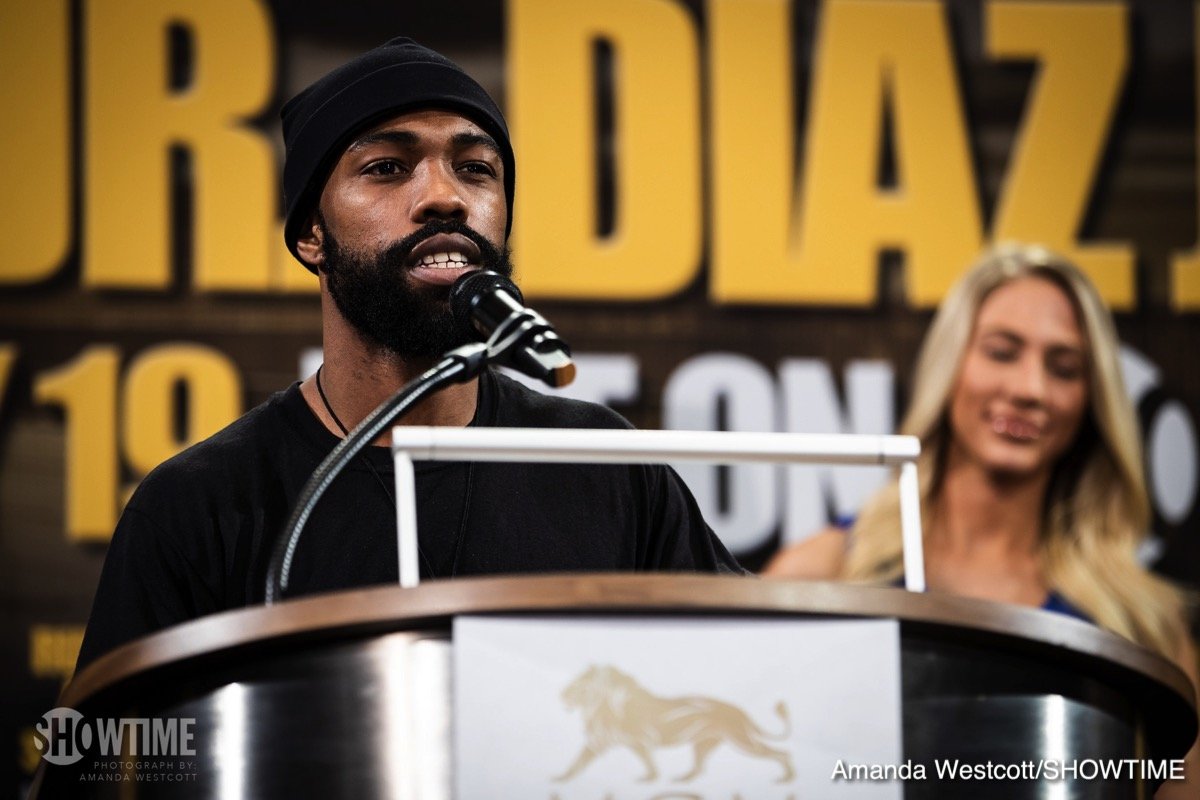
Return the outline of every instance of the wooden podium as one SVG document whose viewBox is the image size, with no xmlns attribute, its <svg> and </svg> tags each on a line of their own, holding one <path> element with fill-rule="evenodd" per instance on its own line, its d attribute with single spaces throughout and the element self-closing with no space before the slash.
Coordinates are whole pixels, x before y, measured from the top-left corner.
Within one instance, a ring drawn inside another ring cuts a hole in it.
<svg viewBox="0 0 1200 800">
<path fill-rule="evenodd" d="M 144 798 L 386 798 L 408 796 L 395 782 L 397 741 L 405 736 L 385 710 L 400 704 L 421 704 L 424 723 L 413 764 L 423 771 L 421 797 L 450 797 L 452 728 L 448 657 L 416 670 L 409 656 L 419 650 L 450 650 L 450 622 L 460 614 L 847 619 L 896 619 L 899 623 L 904 757 L 918 761 L 953 758 L 1010 763 L 1041 759 L 1168 759 L 1181 757 L 1197 734 L 1195 702 L 1189 680 L 1171 663 L 1119 637 L 1062 615 L 960 598 L 840 584 L 674 574 L 583 574 L 431 581 L 413 589 L 385 587 L 318 596 L 206 617 L 130 643 L 94 662 L 68 685 L 59 703 L 92 718 L 194 718 L 195 750 L 186 779 L 169 782 L 139 782 L 135 758 L 123 765 L 126 781 L 92 782 L 85 775 L 97 760 L 89 756 L 70 766 L 43 764 L 31 797 Z M 1039 783 L 953 784 L 929 780 L 905 785 L 905 798 L 1053 797 L 1132 798 L 1152 796 L 1152 781 L 1130 779 L 1059 785 L 1056 795 Z"/>
</svg>

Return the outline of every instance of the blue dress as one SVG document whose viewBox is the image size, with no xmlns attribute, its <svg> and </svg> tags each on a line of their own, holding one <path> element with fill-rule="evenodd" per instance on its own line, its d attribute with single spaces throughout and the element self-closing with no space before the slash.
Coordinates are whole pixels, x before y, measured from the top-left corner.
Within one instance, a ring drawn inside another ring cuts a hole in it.
<svg viewBox="0 0 1200 800">
<path fill-rule="evenodd" d="M 1046 599 L 1040 609 L 1068 615 L 1089 623 L 1095 622 L 1085 613 L 1076 607 L 1054 590 L 1051 590 L 1048 594 Z"/>
<path fill-rule="evenodd" d="M 1040 610 L 1050 611 L 1072 617 L 1088 623 L 1094 624 L 1092 618 L 1071 603 L 1056 591 L 1050 590 L 1041 606 Z M 904 579 L 900 578 L 893 584 L 898 588 L 904 588 Z"/>
</svg>

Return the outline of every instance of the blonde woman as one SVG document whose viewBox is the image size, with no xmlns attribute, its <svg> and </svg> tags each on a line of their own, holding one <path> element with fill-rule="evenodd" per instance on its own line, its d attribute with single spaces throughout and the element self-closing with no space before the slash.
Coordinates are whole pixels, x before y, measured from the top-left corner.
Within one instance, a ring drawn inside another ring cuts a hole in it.
<svg viewBox="0 0 1200 800">
<path fill-rule="evenodd" d="M 1141 567 L 1134 554 L 1150 522 L 1135 415 L 1124 390 L 1118 364 L 1117 341 L 1111 318 L 1088 279 L 1073 265 L 1041 248 L 1007 245 L 991 250 L 953 287 L 932 323 L 918 360 L 912 402 L 900 432 L 921 438 L 919 467 L 928 587 L 936 591 L 1053 610 L 1084 618 L 1173 659 L 1197 682 L 1196 651 L 1187 632 L 1182 597 L 1173 587 Z M 780 553 L 764 570 L 769 576 L 895 582 L 902 578 L 898 491 L 893 484 L 870 501 L 848 534 L 839 528 L 822 532 Z M 1157 796 L 1197 797 L 1200 754 L 1195 746 L 1188 757 L 1189 784 L 1166 785 Z"/>
</svg>

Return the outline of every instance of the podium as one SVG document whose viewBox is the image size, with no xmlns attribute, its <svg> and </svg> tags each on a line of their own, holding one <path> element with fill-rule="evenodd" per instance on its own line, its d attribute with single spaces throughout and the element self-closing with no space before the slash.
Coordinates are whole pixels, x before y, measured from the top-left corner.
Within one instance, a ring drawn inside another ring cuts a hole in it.
<svg viewBox="0 0 1200 800">
<path fill-rule="evenodd" d="M 451 622 L 458 615 L 681 618 L 703 627 L 705 619 L 895 619 L 899 626 L 904 759 L 932 763 L 935 758 L 1008 764 L 1041 759 L 1180 759 L 1197 734 L 1195 700 L 1188 679 L 1168 661 L 1110 633 L 1062 615 L 969 599 L 841 584 L 661 573 L 657 574 L 584 574 L 473 578 L 428 582 L 412 589 L 385 587 L 322 595 L 205 617 L 129 643 L 89 665 L 66 688 L 59 703 L 90 718 L 191 718 L 194 754 L 181 780 L 139 781 L 138 767 L 164 769 L 135 758 L 107 759 L 120 778 L 95 781 L 95 756 L 65 766 L 43 763 L 31 797 L 159 798 L 385 798 L 410 796 L 396 770 L 420 772 L 420 797 L 452 797 Z M 947 784 L 933 779 L 905 784 L 903 797 L 1048 797 L 1149 798 L 1155 781 L 1134 777 L 1050 789 L 1040 782 Z M 693 784 L 678 796 L 705 797 L 702 784 Z M 387 709 L 412 711 L 403 727 Z"/>
</svg>

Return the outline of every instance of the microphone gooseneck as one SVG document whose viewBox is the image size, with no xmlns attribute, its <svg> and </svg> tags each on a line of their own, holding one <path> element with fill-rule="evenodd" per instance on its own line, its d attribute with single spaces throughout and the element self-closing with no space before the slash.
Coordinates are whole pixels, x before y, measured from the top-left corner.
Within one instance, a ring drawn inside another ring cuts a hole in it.
<svg viewBox="0 0 1200 800">
<path fill-rule="evenodd" d="M 569 348 L 544 318 L 524 305 L 520 290 L 508 279 L 494 272 L 473 272 L 458 278 L 451 290 L 450 301 L 453 317 L 476 341 L 450 351 L 435 366 L 407 384 L 368 415 L 337 444 L 309 478 L 295 504 L 282 536 L 276 541 L 268 567 L 264 589 L 265 604 L 270 605 L 283 599 L 289 588 L 292 565 L 305 526 L 320 498 L 352 459 L 418 402 L 451 383 L 468 381 L 493 362 L 511 366 L 554 387 L 567 385 L 574 378 L 575 368 L 569 357 Z"/>
<path fill-rule="evenodd" d="M 281 537 L 276 541 L 268 567 L 264 590 L 264 599 L 266 606 L 282 600 L 288 589 L 293 561 L 304 528 L 318 501 L 336 478 L 353 458 L 411 408 L 426 397 L 451 383 L 464 382 L 478 374 L 487 364 L 487 347 L 476 342 L 453 350 L 432 368 L 407 384 L 398 392 L 375 409 L 341 440 L 318 466 L 301 491 Z"/>
</svg>

